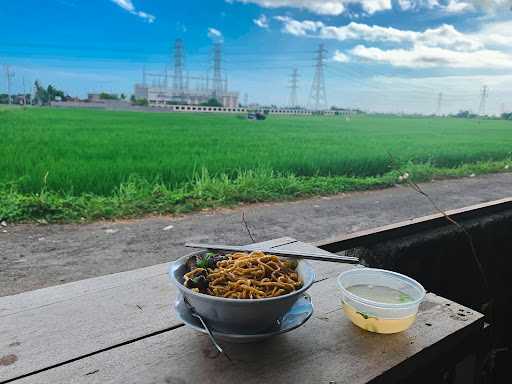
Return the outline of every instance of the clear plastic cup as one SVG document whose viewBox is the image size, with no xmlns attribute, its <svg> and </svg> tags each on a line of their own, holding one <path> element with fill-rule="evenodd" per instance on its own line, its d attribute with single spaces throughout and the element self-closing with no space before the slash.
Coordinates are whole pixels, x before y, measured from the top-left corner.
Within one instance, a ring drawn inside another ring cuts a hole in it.
<svg viewBox="0 0 512 384">
<path fill-rule="evenodd" d="M 386 334 L 397 333 L 406 330 L 414 323 L 419 306 L 425 295 L 425 290 L 422 285 L 413 279 L 398 273 L 381 269 L 363 268 L 357 268 L 341 273 L 336 280 L 342 295 L 343 309 L 346 315 L 354 324 L 367 331 Z M 398 291 L 405 297 L 404 302 L 396 303 L 391 303 L 386 300 L 379 300 L 366 298 L 353 292 L 355 286 L 384 287 Z"/>
</svg>

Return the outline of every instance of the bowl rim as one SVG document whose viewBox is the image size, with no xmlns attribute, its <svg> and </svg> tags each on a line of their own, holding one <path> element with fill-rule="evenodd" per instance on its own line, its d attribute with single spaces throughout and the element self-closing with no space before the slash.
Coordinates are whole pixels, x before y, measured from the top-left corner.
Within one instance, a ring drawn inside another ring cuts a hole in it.
<svg viewBox="0 0 512 384">
<path fill-rule="evenodd" d="M 214 296 L 209 295 L 192 291 L 192 290 L 186 287 L 174 277 L 174 271 L 181 266 L 191 257 L 205 252 L 204 250 L 202 251 L 194 252 L 183 256 L 170 263 L 168 273 L 170 280 L 176 285 L 178 289 L 203 299 L 208 299 L 214 301 L 236 303 L 261 303 L 282 300 L 302 293 L 312 286 L 316 279 L 316 274 L 310 263 L 303 259 L 298 259 L 298 263 L 305 265 L 311 275 L 311 280 L 308 284 L 304 284 L 301 288 L 284 295 L 269 298 L 257 299 L 237 299 Z"/>
<path fill-rule="evenodd" d="M 420 283 L 410 277 L 400 273 L 388 270 L 375 268 L 354 268 L 339 274 L 337 278 L 337 285 L 344 295 L 355 301 L 356 301 L 383 309 L 402 309 L 414 307 L 423 301 L 426 295 L 426 291 Z M 358 296 L 349 291 L 342 285 L 340 281 L 343 277 L 352 273 L 361 272 L 365 271 L 376 272 L 381 272 L 395 277 L 398 277 L 406 281 L 420 291 L 420 297 L 413 301 L 405 303 L 386 303 L 375 301 Z"/>
</svg>

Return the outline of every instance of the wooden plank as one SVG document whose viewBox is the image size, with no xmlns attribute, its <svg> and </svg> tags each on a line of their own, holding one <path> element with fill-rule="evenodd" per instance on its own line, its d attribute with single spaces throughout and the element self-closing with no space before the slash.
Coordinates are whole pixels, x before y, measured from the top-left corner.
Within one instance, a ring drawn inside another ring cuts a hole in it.
<svg viewBox="0 0 512 384">
<path fill-rule="evenodd" d="M 423 230 L 436 228 L 440 226 L 452 225 L 446 219 L 443 214 L 438 213 L 430 215 L 384 226 L 326 239 L 313 243 L 313 245 L 330 252 L 339 252 L 357 247 L 366 246 L 395 238 L 409 235 Z M 459 221 L 503 211 L 508 209 L 512 209 L 512 198 L 504 198 L 504 199 L 483 203 L 445 212 L 455 220 Z"/>
<path fill-rule="evenodd" d="M 47 288 L 40 289 L 16 295 L 0 297 L 0 317 L 9 315 L 29 309 L 34 309 L 38 307 L 42 307 L 62 301 L 73 299 L 103 290 L 115 288 L 141 280 L 155 277 L 159 275 L 166 274 L 168 269 L 168 263 L 165 263 L 131 271 L 118 273 L 84 280 Z M 277 246 L 295 240 L 287 237 L 286 237 L 263 242 L 258 244 L 266 246 Z"/>
<path fill-rule="evenodd" d="M 167 328 L 182 324 L 171 315 L 169 310 L 174 293 L 166 274 L 161 274 L 110 289 L 103 289 L 96 292 L 59 301 L 42 307 L 38 306 L 1 318 L 0 333 L 0 346 L 1 354 L 16 355 L 16 362 L 0 368 L 0 381 L 16 377 L 118 344 Z"/>
<path fill-rule="evenodd" d="M 10 315 L 27 310 L 54 304 L 60 301 L 64 301 L 74 299 L 104 290 L 112 289 L 167 273 L 168 263 L 165 263 L 128 272 L 123 272 L 61 285 L 47 288 L 40 289 L 16 295 L 0 297 L 0 319 L 4 316 Z"/>
<path fill-rule="evenodd" d="M 387 372 L 392 372 L 394 380 L 402 377 L 393 367 L 400 365 L 404 373 L 427 366 L 442 351 L 437 346 L 442 344 L 443 352 L 447 352 L 461 340 L 479 332 L 483 323 L 482 315 L 440 297 L 430 294 L 422 305 L 417 321 L 409 331 L 394 335 L 379 335 L 363 331 L 351 324 L 342 313 L 336 293 L 335 278 L 330 278 L 314 285 L 310 291 L 316 310 L 314 317 L 302 327 L 288 334 L 280 336 L 262 343 L 246 345 L 223 344 L 235 363 L 231 363 L 214 352 L 206 336 L 184 327 L 117 348 L 16 381 L 20 384 L 51 383 L 181 383 L 217 383 L 242 382 L 249 384 L 267 382 L 290 383 L 349 383 L 354 384 L 386 379 Z M 413 361 L 415 366 L 408 366 L 408 361 Z M 413 355 L 421 358 L 410 359 Z"/>
<path fill-rule="evenodd" d="M 143 337 L 147 335 L 182 325 L 173 315 L 171 306 L 175 296 L 175 288 L 169 283 L 167 274 L 168 264 L 162 264 L 153 267 L 101 277 L 7 297 L 0 298 L 0 306 L 3 310 L 0 319 L 0 359 L 4 356 L 15 356 L 16 360 L 8 365 L 0 366 L 0 382 L 27 374 Z M 314 267 L 319 280 L 334 276 L 344 269 L 343 265 L 334 267 L 329 263 L 315 262 Z"/>
</svg>

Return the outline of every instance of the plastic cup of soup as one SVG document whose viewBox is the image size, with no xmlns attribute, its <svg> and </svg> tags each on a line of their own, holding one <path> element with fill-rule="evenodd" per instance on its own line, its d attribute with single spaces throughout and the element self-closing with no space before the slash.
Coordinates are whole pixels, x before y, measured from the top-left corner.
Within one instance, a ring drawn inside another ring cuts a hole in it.
<svg viewBox="0 0 512 384">
<path fill-rule="evenodd" d="M 336 280 L 342 295 L 342 306 L 347 317 L 357 326 L 368 331 L 384 334 L 389 334 L 401 332 L 409 328 L 415 321 L 419 306 L 425 295 L 425 291 L 421 284 L 413 279 L 398 273 L 381 269 L 363 268 L 358 268 L 341 273 Z"/>
</svg>

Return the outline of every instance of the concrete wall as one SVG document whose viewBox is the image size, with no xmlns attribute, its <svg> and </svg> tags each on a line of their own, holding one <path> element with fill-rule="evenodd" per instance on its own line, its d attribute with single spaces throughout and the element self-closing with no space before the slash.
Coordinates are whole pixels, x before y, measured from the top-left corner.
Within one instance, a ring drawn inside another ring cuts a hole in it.
<svg viewBox="0 0 512 384">
<path fill-rule="evenodd" d="M 222 113 L 245 114 L 254 111 L 264 113 L 270 115 L 295 116 L 315 116 L 319 115 L 326 116 L 345 116 L 349 114 L 348 112 L 326 111 L 319 112 L 308 110 L 287 109 L 285 108 L 281 109 L 277 108 L 273 109 L 262 108 L 258 109 L 249 109 L 242 107 L 235 107 L 231 108 L 223 107 L 210 107 L 194 105 L 171 105 L 163 103 L 145 107 L 139 106 L 133 106 L 130 102 L 126 101 L 105 100 L 100 102 L 53 102 L 52 106 L 56 107 L 75 108 L 105 109 L 112 110 L 142 111 L 151 112 L 173 112 L 196 113 Z"/>
</svg>

